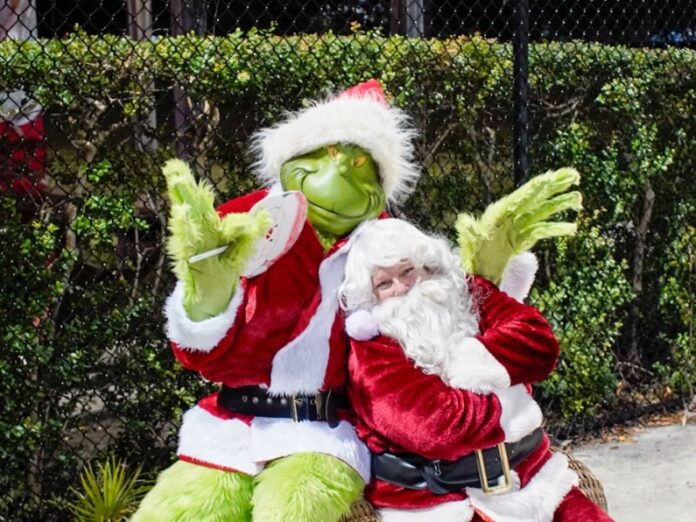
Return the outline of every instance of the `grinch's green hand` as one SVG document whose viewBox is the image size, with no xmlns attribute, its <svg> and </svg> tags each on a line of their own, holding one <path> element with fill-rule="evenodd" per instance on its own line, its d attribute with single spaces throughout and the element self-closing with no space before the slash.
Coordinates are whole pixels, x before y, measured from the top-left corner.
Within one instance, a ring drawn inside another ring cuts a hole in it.
<svg viewBox="0 0 696 522">
<path fill-rule="evenodd" d="M 463 267 L 467 273 L 480 275 L 499 285 L 506 264 L 511 258 L 529 249 L 539 240 L 552 237 L 574 234 L 577 227 L 576 223 L 544 221 L 565 210 L 580 210 L 582 206 L 582 198 L 579 192 L 566 192 L 570 187 L 579 183 L 580 176 L 576 170 L 569 167 L 537 176 L 509 195 L 490 205 L 478 220 L 469 214 L 460 214 L 455 224 Z"/>
<path fill-rule="evenodd" d="M 226 309 L 233 294 L 240 276 L 253 251 L 255 242 L 269 229 L 271 222 L 267 212 L 229 214 L 221 219 L 214 207 L 214 193 L 212 187 L 204 181 L 196 182 L 187 165 L 179 160 L 169 160 L 162 170 L 166 178 L 171 207 L 169 223 L 170 237 L 167 245 L 169 254 L 174 262 L 174 272 L 178 279 L 184 283 L 184 305 L 190 318 L 196 322 L 220 314 Z M 191 257 L 221 246 L 228 246 L 224 252 L 195 263 L 190 263 Z"/>
</svg>

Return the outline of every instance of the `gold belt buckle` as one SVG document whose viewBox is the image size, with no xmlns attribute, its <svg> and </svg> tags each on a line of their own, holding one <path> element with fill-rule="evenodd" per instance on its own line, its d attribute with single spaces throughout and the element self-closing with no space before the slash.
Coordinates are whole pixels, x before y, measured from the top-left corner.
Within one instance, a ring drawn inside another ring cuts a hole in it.
<svg viewBox="0 0 696 522">
<path fill-rule="evenodd" d="M 314 399 L 315 403 L 315 406 L 317 414 L 317 420 L 326 420 L 326 415 L 324 411 L 324 403 L 323 398 L 321 392 L 317 392 Z M 331 390 L 326 398 L 330 397 Z"/>
<path fill-rule="evenodd" d="M 296 394 L 291 394 L 290 396 L 289 394 L 289 398 L 291 409 L 291 414 L 293 422 L 296 423 L 300 421 L 298 419 L 297 404 Z"/>
<path fill-rule="evenodd" d="M 501 462 L 503 482 L 495 486 L 489 486 L 483 454 L 482 450 L 475 450 L 476 460 L 481 487 L 484 493 L 488 496 L 496 495 L 507 492 L 512 489 L 513 484 L 505 442 L 497 445 L 498 450 Z"/>
<path fill-rule="evenodd" d="M 313 399 L 308 398 L 304 399 L 310 402 L 310 407 L 313 402 L 318 415 L 318 419 L 325 417 L 323 410 L 324 404 L 320 393 L 317 393 Z M 294 422 L 299 422 L 297 407 L 298 403 L 298 400 L 295 394 L 290 394 L 288 398 L 291 408 L 291 417 Z M 298 399 L 302 401 L 303 399 Z"/>
</svg>

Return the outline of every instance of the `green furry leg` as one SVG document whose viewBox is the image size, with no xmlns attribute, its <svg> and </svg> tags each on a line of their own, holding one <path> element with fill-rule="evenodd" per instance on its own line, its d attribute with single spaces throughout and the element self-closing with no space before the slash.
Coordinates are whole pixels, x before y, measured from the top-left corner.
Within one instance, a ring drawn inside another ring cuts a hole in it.
<svg viewBox="0 0 696 522">
<path fill-rule="evenodd" d="M 241 473 L 228 472 L 188 463 L 183 461 L 178 461 L 159 475 L 156 484 L 143 500 L 138 510 L 130 520 L 136 522 L 247 522 L 251 520 L 251 498 L 253 486 L 252 477 Z"/>
<path fill-rule="evenodd" d="M 329 455 L 314 453 L 302 453 L 280 459 L 267 466 L 255 479 L 255 487 L 252 500 L 253 508 L 253 521 L 260 522 L 337 522 L 344 515 L 350 512 L 351 505 L 361 497 L 364 485 L 363 481 L 355 470 L 342 461 Z"/>
</svg>

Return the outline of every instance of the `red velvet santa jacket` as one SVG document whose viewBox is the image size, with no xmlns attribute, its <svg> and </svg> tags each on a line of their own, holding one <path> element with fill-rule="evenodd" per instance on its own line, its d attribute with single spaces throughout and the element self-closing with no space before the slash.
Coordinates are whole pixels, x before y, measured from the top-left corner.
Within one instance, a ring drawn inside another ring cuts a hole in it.
<svg viewBox="0 0 696 522">
<path fill-rule="evenodd" d="M 275 394 L 306 394 L 328 389 L 344 391 L 348 342 L 335 293 L 343 278 L 343 269 L 350 238 L 341 240 L 326 254 L 311 225 L 306 222 L 297 242 L 264 273 L 249 279 L 243 278 L 226 311 L 216 317 L 198 322 L 190 321 L 183 308 L 183 290 L 180 283 L 166 304 L 167 332 L 172 342 L 174 353 L 185 367 L 198 371 L 206 379 L 233 387 L 252 385 L 266 386 Z M 322 421 L 293 423 L 291 419 L 253 418 L 228 412 L 217 407 L 216 394 L 204 399 L 185 415 L 180 433 L 179 458 L 204 465 L 256 474 L 265 461 L 298 452 L 315 451 L 331 454 L 349 463 L 367 480 L 369 476 L 369 453 L 357 438 L 351 424 L 343 420 L 334 430 Z M 220 214 L 247 211 L 268 193 L 267 189 L 225 203 L 219 209 Z"/>
<path fill-rule="evenodd" d="M 429 459 L 455 460 L 477 449 L 489 448 L 504 441 L 515 442 L 542 425 L 541 412 L 529 394 L 527 385 L 544 379 L 554 368 L 559 352 L 558 344 L 547 322 L 535 308 L 516 302 L 485 279 L 474 277 L 469 285 L 479 304 L 480 334 L 466 339 L 457 347 L 448 380 L 456 381 L 457 389 L 445 383 L 439 375 L 426 375 L 408 359 L 399 344 L 388 337 L 380 336 L 368 341 L 352 340 L 349 358 L 349 394 L 355 415 L 356 430 L 372 452 L 415 453 Z M 409 510 L 429 508 L 446 503 L 457 520 L 466 520 L 475 507 L 493 520 L 503 520 L 499 506 L 516 493 L 487 498 L 478 489 L 437 496 L 427 490 L 410 490 L 374 479 L 367 488 L 365 497 L 378 507 Z M 540 504 L 551 500 L 552 507 L 548 519 L 577 478 L 563 462 L 554 463 L 546 476 L 552 487 L 551 499 L 537 499 Z M 543 445 L 515 469 L 518 489 L 525 490 L 528 483 L 551 460 L 548 438 L 544 437 Z M 430 514 L 440 520 L 448 520 L 448 512 L 434 510 Z M 490 498 L 498 507 L 490 507 Z"/>
</svg>

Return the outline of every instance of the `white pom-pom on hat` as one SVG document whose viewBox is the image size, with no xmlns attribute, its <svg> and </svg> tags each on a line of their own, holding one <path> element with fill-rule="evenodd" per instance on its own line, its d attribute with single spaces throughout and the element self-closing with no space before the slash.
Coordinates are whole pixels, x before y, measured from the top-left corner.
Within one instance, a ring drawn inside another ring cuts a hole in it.
<svg viewBox="0 0 696 522">
<path fill-rule="evenodd" d="M 346 331 L 351 338 L 360 341 L 365 341 L 373 338 L 379 335 L 379 327 L 377 322 L 373 315 L 369 311 L 363 310 L 359 310 L 346 317 L 345 327 Z"/>
</svg>

